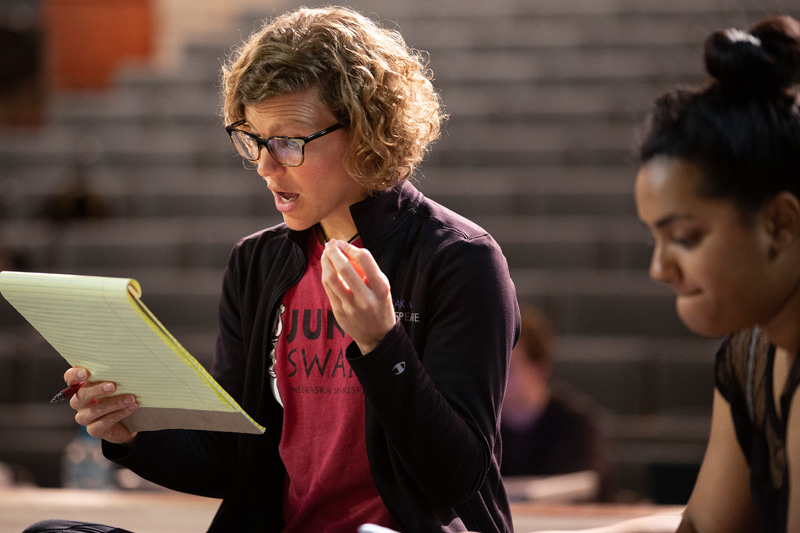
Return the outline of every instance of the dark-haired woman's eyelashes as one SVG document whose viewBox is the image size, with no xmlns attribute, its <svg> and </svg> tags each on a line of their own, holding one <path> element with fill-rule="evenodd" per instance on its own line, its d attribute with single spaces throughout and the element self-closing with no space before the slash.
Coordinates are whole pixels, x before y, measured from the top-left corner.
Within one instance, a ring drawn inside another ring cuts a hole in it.
<svg viewBox="0 0 800 533">
<path fill-rule="evenodd" d="M 684 234 L 680 234 L 673 236 L 671 240 L 680 247 L 688 250 L 693 248 L 699 244 L 702 239 L 703 235 L 701 231 L 697 231 Z"/>
</svg>

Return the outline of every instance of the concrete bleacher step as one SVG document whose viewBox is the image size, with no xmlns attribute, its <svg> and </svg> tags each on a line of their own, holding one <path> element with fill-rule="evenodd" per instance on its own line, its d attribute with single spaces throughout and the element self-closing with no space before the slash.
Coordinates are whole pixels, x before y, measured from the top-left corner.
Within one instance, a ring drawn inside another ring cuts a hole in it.
<svg viewBox="0 0 800 533">
<path fill-rule="evenodd" d="M 585 17 L 593 17 L 624 14 L 681 15 L 691 20 L 710 16 L 717 17 L 721 16 L 735 17 L 764 11 L 764 3 L 757 0 L 739 0 L 732 2 L 725 0 L 674 0 L 670 2 L 664 2 L 660 0 L 539 0 L 532 2 L 525 0 L 498 0 L 488 3 L 477 0 L 441 0 L 437 2 L 428 2 L 421 0 L 388 3 L 380 0 L 354 0 L 350 4 L 365 12 L 375 11 L 395 16 L 454 17 L 460 16 L 489 17 L 495 16 L 518 17 L 527 15 Z M 292 8 L 296 5 L 286 0 L 275 3 L 275 10 Z M 318 0 L 304 4 L 310 6 L 325 5 L 324 0 Z"/>
<path fill-rule="evenodd" d="M 674 81 L 656 82 L 640 78 L 581 81 L 569 81 L 545 79 L 537 82 L 522 79 L 474 81 L 467 83 L 462 80 L 436 77 L 435 84 L 442 96 L 447 112 L 457 118 L 494 120 L 504 117 L 513 117 L 517 120 L 557 118 L 573 121 L 581 119 L 606 118 L 631 120 L 648 108 L 653 98 L 673 85 Z M 156 76 L 149 72 L 140 74 L 140 79 L 135 79 L 132 73 L 113 93 L 71 93 L 57 96 L 50 104 L 50 120 L 52 124 L 63 124 L 92 126 L 108 122 L 119 124 L 187 124 L 208 125 L 209 121 L 221 122 L 219 108 L 221 103 L 218 84 L 213 80 L 187 80 L 182 77 Z"/>
<path fill-rule="evenodd" d="M 557 339 L 553 376 L 567 382 L 596 401 L 606 413 L 621 415 L 642 415 L 659 413 L 690 414 L 705 410 L 710 414 L 711 399 L 714 386 L 714 358 L 720 340 L 695 337 L 653 337 L 648 335 L 632 336 L 582 335 L 563 335 Z"/>
<path fill-rule="evenodd" d="M 668 288 L 649 279 L 646 273 L 638 271 L 579 269 L 511 269 L 511 277 L 515 284 L 519 301 L 538 307 L 553 320 L 557 329 L 566 335 L 605 335 L 610 336 L 645 335 L 654 337 L 665 336 L 690 336 L 689 332 L 677 316 L 674 307 L 675 297 Z"/>
<path fill-rule="evenodd" d="M 573 164 L 602 163 L 623 164 L 630 161 L 635 129 L 630 121 L 591 119 L 583 121 L 560 121 L 552 119 L 533 122 L 512 117 L 496 121 L 485 117 L 452 117 L 442 137 L 436 144 L 427 161 L 427 166 L 452 165 L 471 166 L 516 165 L 546 163 Z M 160 124 L 108 122 L 101 120 L 91 123 L 52 126 L 42 133 L 0 134 L 0 159 L 4 167 L 12 169 L 22 167 L 33 161 L 40 165 L 62 163 L 72 157 L 81 139 L 91 135 L 99 140 L 103 160 L 107 165 L 133 166 L 143 160 L 167 166 L 241 165 L 241 160 L 236 155 L 222 124 L 209 115 L 201 123 L 179 124 L 172 122 Z"/>
<path fill-rule="evenodd" d="M 538 51 L 521 50 L 501 51 L 463 50 L 443 51 L 430 58 L 430 65 L 438 80 L 445 84 L 456 83 L 524 81 L 533 82 L 544 80 L 551 82 L 582 82 L 604 80 L 621 80 L 634 79 L 674 83 L 675 81 L 696 78 L 703 71 L 694 54 L 676 54 L 676 49 L 653 55 L 652 51 L 627 49 L 617 50 L 592 49 L 588 50 L 565 49 Z"/>
<path fill-rule="evenodd" d="M 80 142 L 88 137 L 97 139 L 103 162 L 110 166 L 136 166 L 145 159 L 150 165 L 181 166 L 188 168 L 196 168 L 206 165 L 218 166 L 227 164 L 231 167 L 240 166 L 241 160 L 230 147 L 230 141 L 221 125 L 214 126 L 210 121 L 205 127 L 199 126 L 190 127 L 175 124 L 160 126 L 136 124 L 120 124 L 108 123 L 89 126 L 69 125 L 49 127 L 40 132 L 14 132 L 0 131 L 0 178 L 13 177 L 17 170 L 31 165 L 52 167 L 58 164 L 69 165 L 74 159 Z"/>
<path fill-rule="evenodd" d="M 97 201 L 103 205 L 109 218 L 129 218 L 208 217 L 231 216 L 236 217 L 265 215 L 270 217 L 274 215 L 273 198 L 266 186 L 254 171 L 247 171 L 242 167 L 194 170 L 181 167 L 171 168 L 153 164 L 153 167 L 130 169 L 100 167 L 88 169 L 84 175 L 89 190 Z M 75 182 L 75 176 L 67 167 L 42 167 L 15 174 L 5 202 L 3 217 L 10 220 L 31 219 L 42 216 L 46 205 L 59 196 L 68 195 Z"/>
<path fill-rule="evenodd" d="M 619 497 L 645 500 L 661 504 L 684 505 L 688 500 L 707 446 L 711 417 L 711 405 L 694 413 L 673 415 L 665 414 L 606 416 L 604 428 L 610 443 L 610 459 L 618 485 L 622 490 Z"/>
<path fill-rule="evenodd" d="M 526 80 L 516 80 L 500 83 L 494 80 L 484 82 L 462 83 L 444 83 L 439 89 L 447 111 L 457 122 L 461 119 L 492 121 L 496 120 L 535 121 L 546 120 L 574 121 L 603 119 L 633 123 L 649 108 L 654 97 L 666 90 L 671 85 L 637 79 L 630 80 L 596 81 L 589 83 L 567 83 L 546 81 L 534 83 Z"/>
<path fill-rule="evenodd" d="M 646 273 L 651 254 L 650 238 L 643 226 L 632 215 L 519 216 L 475 216 L 474 220 L 488 231 L 501 246 L 511 268 L 613 269 L 630 270 Z"/>
<path fill-rule="evenodd" d="M 247 218 L 199 218 L 195 217 L 173 218 L 168 221 L 147 218 L 137 219 L 110 219 L 102 222 L 87 220 L 65 224 L 19 222 L 0 225 L 0 234 L 5 236 L 7 245 L 32 258 L 34 267 L 46 264 L 66 272 L 79 273 L 89 270 L 128 268 L 132 269 L 156 267 L 170 269 L 217 267 L 223 266 L 234 243 L 242 237 L 278 222 L 274 213 L 270 216 Z M 38 263 L 42 257 L 47 257 L 47 263 Z"/>
<path fill-rule="evenodd" d="M 633 164 L 613 165 L 544 165 L 531 168 L 507 165 L 484 167 L 454 166 L 442 166 L 431 168 L 425 161 L 410 181 L 431 197 L 445 195 L 472 194 L 481 195 L 498 191 L 505 193 L 575 195 L 584 195 L 627 194 L 632 199 L 636 168 Z M 143 160 L 136 166 L 112 167 L 102 161 L 102 156 L 101 161 L 87 170 L 102 189 L 127 188 L 146 192 L 184 188 L 186 194 L 192 194 L 190 187 L 218 189 L 221 184 L 239 190 L 244 187 L 264 188 L 262 181 L 250 164 L 246 166 L 241 159 L 237 160 L 238 165 L 186 168 L 179 165 L 167 166 Z M 45 194 L 56 187 L 72 165 L 71 160 L 47 163 L 27 160 L 25 167 L 17 169 L 9 177 L 21 193 L 32 197 Z"/>
<path fill-rule="evenodd" d="M 191 80 L 179 84 L 170 79 L 164 80 L 151 74 L 147 83 L 123 85 L 109 93 L 67 93 L 56 95 L 50 103 L 50 124 L 68 124 L 74 126 L 91 126 L 105 122 L 120 124 L 128 123 L 155 124 L 169 123 L 178 124 L 194 123 L 207 124 L 214 121 L 222 122 L 216 115 L 220 104 L 219 88 L 205 80 L 201 82 Z"/>
<path fill-rule="evenodd" d="M 353 0 L 347 4 L 364 13 L 374 14 L 383 20 L 405 19 L 444 20 L 455 20 L 468 19 L 477 20 L 502 18 L 507 20 L 534 17 L 550 19 L 559 18 L 585 21 L 582 33 L 591 34 L 591 23 L 601 18 L 650 17 L 667 18 L 676 17 L 688 24 L 706 25 L 709 21 L 724 21 L 732 23 L 757 16 L 765 10 L 765 4 L 758 0 L 740 0 L 733 2 L 726 0 L 674 0 L 670 2 L 659 0 L 539 0 L 532 2 L 525 0 L 498 0 L 488 3 L 477 0 L 442 0 L 435 2 L 420 0 L 411 0 L 403 2 L 387 2 L 380 0 Z M 239 19 L 249 29 L 254 19 L 279 13 L 297 6 L 289 0 L 276 0 L 266 8 L 257 3 L 244 10 Z M 322 0 L 313 0 L 302 4 L 311 7 L 328 4 Z"/>
<path fill-rule="evenodd" d="M 413 178 L 414 183 L 427 196 L 455 211 L 470 216 L 537 216 L 552 217 L 582 215 L 635 215 L 633 192 L 634 170 L 627 165 L 613 166 L 539 167 L 535 169 L 520 167 L 469 168 L 423 167 Z M 274 214 L 273 199 L 266 185 L 254 169 L 237 166 L 195 169 L 178 166 L 172 167 L 143 163 L 136 167 L 120 167 L 101 164 L 87 168 L 82 173 L 88 188 L 106 207 L 110 217 L 132 218 L 143 217 L 186 217 L 253 216 Z M 13 220 L 32 219 L 42 215 L 45 204 L 69 189 L 76 179 L 71 161 L 59 164 L 30 166 L 13 172 L 0 189 L 4 197 L 1 218 Z"/>
<path fill-rule="evenodd" d="M 223 178 L 217 183 L 208 186 L 192 185 L 187 189 L 183 183 L 172 184 L 167 176 L 164 188 L 137 189 L 115 182 L 108 189 L 96 188 L 94 192 L 113 217 L 131 218 L 140 217 L 168 218 L 175 217 L 267 216 L 272 217 L 274 200 L 266 186 L 253 180 L 253 184 L 243 185 L 233 182 L 225 182 Z M 458 213 L 467 214 L 474 219 L 491 216 L 525 216 L 559 217 L 581 215 L 635 215 L 631 192 L 583 193 L 572 191 L 546 193 L 542 192 L 516 192 L 498 189 L 476 193 L 471 186 L 466 186 L 448 192 L 436 193 L 430 197 Z M 65 176 L 51 188 L 16 190 L 11 203 L 4 208 L 5 217 L 11 219 L 30 219 L 41 216 L 44 206 L 70 185 L 69 177 Z"/>
<path fill-rule="evenodd" d="M 0 222 L 0 232 L 9 246 L 30 257 L 34 265 L 42 265 L 45 257 L 52 266 L 70 270 L 130 267 L 156 267 L 182 269 L 194 267 L 216 267 L 224 265 L 232 245 L 242 237 L 280 222 L 279 215 L 264 198 L 264 212 L 250 216 L 185 216 L 93 219 L 56 223 L 23 220 Z M 645 273 L 651 254 L 648 234 L 632 215 L 541 216 L 479 215 L 471 217 L 492 235 L 501 246 L 512 269 L 540 268 L 605 270 L 616 269 Z"/>
<path fill-rule="evenodd" d="M 408 44 L 414 46 L 423 41 L 427 50 L 528 49 L 536 51 L 558 48 L 604 48 L 681 46 L 693 49 L 698 47 L 707 27 L 706 20 L 720 16 L 715 12 L 706 14 L 693 13 L 693 23 L 687 24 L 687 13 L 677 11 L 673 13 L 628 10 L 599 13 L 590 9 L 583 13 L 573 11 L 563 12 L 539 10 L 520 13 L 510 17 L 501 12 L 478 14 L 465 9 L 458 9 L 445 16 L 434 17 L 411 13 L 395 17 L 378 15 L 390 28 L 394 22 Z"/>
<path fill-rule="evenodd" d="M 622 46 L 598 46 L 594 43 L 581 44 L 569 43 L 562 45 L 551 43 L 545 46 L 519 46 L 519 42 L 509 46 L 498 45 L 482 46 L 482 40 L 468 47 L 435 47 L 434 43 L 429 44 L 423 35 L 416 41 L 406 39 L 408 45 L 423 50 L 435 77 L 435 84 L 445 86 L 456 83 L 483 82 L 489 81 L 500 84 L 511 81 L 558 81 L 562 83 L 613 80 L 623 81 L 637 79 L 674 82 L 697 78 L 703 71 L 697 53 L 702 37 L 693 39 L 691 43 Z M 191 77 L 202 77 L 205 83 L 218 83 L 221 68 L 230 54 L 230 45 L 212 41 L 208 43 L 193 43 L 186 48 L 190 58 L 185 67 L 191 71 Z M 448 36 L 451 32 L 446 21 L 437 23 L 436 33 Z M 480 34 L 484 31 L 477 28 L 482 21 L 476 19 L 474 32 Z"/>
<path fill-rule="evenodd" d="M 710 402 L 697 411 L 677 414 L 647 415 L 610 415 L 603 420 L 610 437 L 619 443 L 627 443 L 618 451 L 642 458 L 654 449 L 641 449 L 646 446 L 647 441 L 657 440 L 659 449 L 658 454 L 647 458 L 651 460 L 675 460 L 677 455 L 682 455 L 686 450 L 669 450 L 669 446 L 689 445 L 702 455 L 707 443 L 710 428 L 711 411 Z"/>
<path fill-rule="evenodd" d="M 464 117 L 452 116 L 449 121 L 446 130 L 433 149 L 426 163 L 428 166 L 455 165 L 489 167 L 499 165 L 523 165 L 558 164 L 565 165 L 612 164 L 619 165 L 631 162 L 635 143 L 635 123 L 630 120 L 610 120 L 597 118 L 575 121 L 552 119 L 531 121 L 512 116 L 501 119 L 491 119 L 487 117 Z"/>
<path fill-rule="evenodd" d="M 31 256 L 36 265 L 43 256 L 42 248 L 47 248 L 54 263 L 64 268 L 117 267 L 128 265 L 135 268 L 158 265 L 165 267 L 217 266 L 223 264 L 231 247 L 239 238 L 279 222 L 281 218 L 267 207 L 263 214 L 252 216 L 176 216 L 161 218 L 116 218 L 101 220 L 87 220 L 56 224 L 21 220 L 0 222 L 0 232 L 7 245 Z M 633 216 L 499 216 L 489 215 L 474 217 L 500 244 L 512 268 L 611 269 L 631 270 L 645 274 L 650 255 L 649 236 Z M 123 247 L 130 251 L 125 255 L 118 254 Z"/>
</svg>

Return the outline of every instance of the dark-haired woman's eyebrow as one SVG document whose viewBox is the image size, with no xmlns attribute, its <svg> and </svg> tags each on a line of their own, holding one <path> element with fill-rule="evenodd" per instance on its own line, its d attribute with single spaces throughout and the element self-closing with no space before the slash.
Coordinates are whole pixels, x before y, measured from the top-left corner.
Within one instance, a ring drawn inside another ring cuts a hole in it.
<svg viewBox="0 0 800 533">
<path fill-rule="evenodd" d="M 684 220 L 689 220 L 693 218 L 691 215 L 681 214 L 669 214 L 657 220 L 654 225 L 654 228 L 661 229 L 677 221 Z"/>
</svg>

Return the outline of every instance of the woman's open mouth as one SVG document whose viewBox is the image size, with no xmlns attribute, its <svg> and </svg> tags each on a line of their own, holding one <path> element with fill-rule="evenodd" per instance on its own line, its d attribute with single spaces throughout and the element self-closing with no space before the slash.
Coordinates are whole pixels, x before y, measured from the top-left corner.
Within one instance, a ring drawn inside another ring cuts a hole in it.
<svg viewBox="0 0 800 533">
<path fill-rule="evenodd" d="M 296 193 L 284 192 L 274 192 L 276 207 L 280 212 L 284 213 L 292 209 L 295 203 L 300 195 Z"/>
</svg>

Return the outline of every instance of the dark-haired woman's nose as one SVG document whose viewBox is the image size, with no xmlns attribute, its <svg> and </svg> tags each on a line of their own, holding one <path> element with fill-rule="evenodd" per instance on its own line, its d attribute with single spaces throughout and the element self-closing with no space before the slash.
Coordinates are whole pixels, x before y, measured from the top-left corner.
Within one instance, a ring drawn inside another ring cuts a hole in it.
<svg viewBox="0 0 800 533">
<path fill-rule="evenodd" d="M 679 280 L 680 276 L 680 270 L 674 258 L 665 245 L 657 242 L 654 245 L 649 270 L 649 276 L 654 280 L 669 284 L 673 283 Z"/>
</svg>

